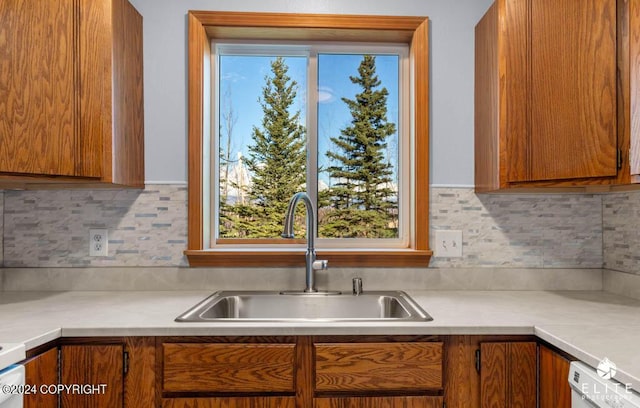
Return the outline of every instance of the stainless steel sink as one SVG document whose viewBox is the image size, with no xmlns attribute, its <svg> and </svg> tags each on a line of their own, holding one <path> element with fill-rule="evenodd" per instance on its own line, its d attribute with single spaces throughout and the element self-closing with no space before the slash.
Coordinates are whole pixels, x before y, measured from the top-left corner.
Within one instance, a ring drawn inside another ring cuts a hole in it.
<svg viewBox="0 0 640 408">
<path fill-rule="evenodd" d="M 215 293 L 175 319 L 178 322 L 219 322 L 278 321 L 282 322 L 297 321 L 332 321 L 421 322 L 434 320 L 405 293 L 400 291 L 376 291 L 364 292 L 360 295 L 342 294 L 291 294 L 277 292 L 255 291 L 221 291 Z"/>
</svg>

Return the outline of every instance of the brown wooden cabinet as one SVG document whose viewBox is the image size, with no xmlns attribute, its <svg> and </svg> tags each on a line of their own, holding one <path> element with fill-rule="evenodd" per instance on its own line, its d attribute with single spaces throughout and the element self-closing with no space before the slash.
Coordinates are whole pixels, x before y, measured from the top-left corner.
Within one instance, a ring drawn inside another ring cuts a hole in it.
<svg viewBox="0 0 640 408">
<path fill-rule="evenodd" d="M 0 3 L 0 77 L 0 186 L 23 187 L 46 183 L 84 183 L 94 185 L 115 185 L 142 187 L 144 182 L 142 60 L 142 18 L 126 0 L 62 0 L 52 2 L 7 0 Z"/>
<path fill-rule="evenodd" d="M 567 381 L 569 360 L 530 336 L 267 336 L 261 337 L 141 337 L 62 339 L 57 346 L 26 361 L 27 384 L 106 384 L 105 393 L 87 395 L 61 394 L 61 407 L 81 407 L 246 408 L 305 407 L 328 408 L 439 408 L 444 405 L 461 408 L 502 407 L 535 407 L 538 400 L 541 408 L 570 406 L 570 395 Z M 26 398 L 26 407 L 56 408 L 56 399 Z M 58 350 L 60 350 L 60 376 L 58 380 Z"/>
<path fill-rule="evenodd" d="M 124 350 L 121 344 L 113 345 L 66 345 L 61 347 L 61 383 L 68 386 L 79 385 L 88 385 L 93 387 L 84 392 L 73 390 L 61 393 L 61 408 L 102 407 L 118 408 L 124 406 L 124 373 L 123 360 Z"/>
<path fill-rule="evenodd" d="M 56 392 L 48 393 L 43 392 L 40 388 L 43 385 L 54 385 L 58 384 L 58 349 L 54 348 L 35 356 L 24 362 L 25 370 L 25 383 L 31 387 L 35 387 L 35 392 L 24 393 L 24 408 L 57 408 L 59 403 Z"/>
<path fill-rule="evenodd" d="M 443 388 L 442 373 L 442 358 L 443 346 L 441 342 L 403 342 L 365 343 L 356 342 L 352 343 L 314 343 L 315 369 L 315 391 L 320 392 L 389 391 L 437 391 Z"/>
<path fill-rule="evenodd" d="M 569 0 L 496 0 L 476 27 L 475 106 L 475 178 L 476 192 L 488 192 L 514 188 L 547 187 L 567 187 L 629 183 L 629 139 L 624 134 L 626 119 L 617 111 L 627 105 L 619 99 L 618 84 L 628 91 L 628 81 L 618 81 L 617 69 L 628 73 L 629 65 L 617 60 L 619 47 L 624 38 L 617 35 L 618 24 L 617 8 L 625 1 L 603 0 L 584 2 Z"/>
<path fill-rule="evenodd" d="M 156 406 L 156 356 L 155 337 L 128 337 L 118 338 L 62 339 L 43 352 L 36 351 L 25 362 L 25 383 L 38 392 L 25 395 L 25 408 L 85 407 L 100 408 L 123 407 L 127 408 L 150 407 Z M 57 388 L 58 383 L 66 387 L 61 389 Z"/>
<path fill-rule="evenodd" d="M 164 399 L 161 406 L 163 408 L 296 408 L 295 397 L 211 397 L 209 398 L 172 398 Z"/>
<path fill-rule="evenodd" d="M 443 408 L 443 398 L 432 396 L 409 396 L 407 397 L 345 397 L 315 398 L 313 408 Z"/>
<path fill-rule="evenodd" d="M 618 22 L 617 30 L 618 40 L 618 80 L 619 84 L 618 91 L 618 136 L 621 141 L 623 166 L 630 169 L 630 183 L 640 183 L 640 0 L 618 0 L 617 18 Z"/>
<path fill-rule="evenodd" d="M 488 407 L 501 408 L 516 407 L 523 408 L 536 406 L 537 376 L 537 339 L 532 336 L 497 336 L 485 335 L 481 336 L 455 335 L 445 337 L 444 372 L 444 401 L 448 407 L 469 408 L 481 408 Z"/>
<path fill-rule="evenodd" d="M 185 338 L 166 338 L 158 340 L 161 372 L 157 380 L 161 387 L 160 398 L 164 408 L 184 407 L 215 408 L 222 407 L 260 408 L 277 407 L 308 407 L 329 408 L 348 407 L 357 408 L 398 407 L 433 408 L 442 406 L 443 370 L 442 360 L 443 343 L 434 338 L 407 336 L 401 338 L 342 336 L 320 337 L 298 336 L 293 337 Z"/>
<path fill-rule="evenodd" d="M 539 408 L 571 408 L 571 390 L 568 381 L 568 377 L 570 369 L 570 361 L 546 346 L 542 345 L 539 348 Z"/>
<path fill-rule="evenodd" d="M 295 381 L 300 369 L 296 364 L 299 341 L 295 338 L 269 338 L 255 337 L 233 338 L 179 338 L 158 339 L 157 354 L 160 358 L 161 368 L 157 379 L 160 391 L 159 395 L 162 408 L 255 408 L 296 407 L 297 387 L 302 387 L 302 383 Z"/>
<path fill-rule="evenodd" d="M 163 391 L 168 392 L 207 392 L 211 393 L 248 392 L 295 392 L 295 344 L 288 343 L 280 344 L 249 344 L 170 343 L 162 345 L 163 355 Z"/>
<path fill-rule="evenodd" d="M 535 342 L 489 342 L 480 344 L 480 391 L 481 407 L 485 408 L 496 407 L 509 408 L 513 407 L 526 408 L 536 408 L 537 400 L 537 346 Z"/>
</svg>

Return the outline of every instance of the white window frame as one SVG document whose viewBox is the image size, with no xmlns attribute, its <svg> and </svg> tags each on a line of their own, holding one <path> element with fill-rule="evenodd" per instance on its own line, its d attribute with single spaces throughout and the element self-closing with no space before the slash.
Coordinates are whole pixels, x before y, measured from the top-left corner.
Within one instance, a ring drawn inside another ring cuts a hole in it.
<svg viewBox="0 0 640 408">
<path fill-rule="evenodd" d="M 381 248 L 398 249 L 407 248 L 415 240 L 414 221 L 414 203 L 412 187 L 414 183 L 413 168 L 415 164 L 411 153 L 413 144 L 411 78 L 409 54 L 409 45 L 402 43 L 368 43 L 275 41 L 211 40 L 211 72 L 207 73 L 209 77 L 213 104 L 204 108 L 209 109 L 213 123 L 220 123 L 219 110 L 219 66 L 218 59 L 220 55 L 304 56 L 308 58 L 307 75 L 307 110 L 306 115 L 307 153 L 308 157 L 306 178 L 309 185 L 307 192 L 317 208 L 318 133 L 317 116 L 318 54 L 350 54 L 395 55 L 399 57 L 398 77 L 399 81 L 398 94 L 399 98 L 398 105 L 399 112 L 397 125 L 398 145 L 398 207 L 399 211 L 398 224 L 398 238 L 316 238 L 316 247 L 327 249 L 370 249 Z M 209 190 L 205 197 L 204 209 L 205 219 L 205 241 L 209 248 L 240 249 L 259 248 L 266 249 L 273 248 L 282 249 L 299 247 L 304 244 L 291 243 L 284 239 L 280 242 L 258 243 L 254 240 L 242 240 L 218 238 L 219 190 L 219 126 L 211 126 L 209 130 L 209 148 L 205 148 L 204 168 L 204 185 Z M 225 242 L 222 246 L 219 241 Z"/>
</svg>

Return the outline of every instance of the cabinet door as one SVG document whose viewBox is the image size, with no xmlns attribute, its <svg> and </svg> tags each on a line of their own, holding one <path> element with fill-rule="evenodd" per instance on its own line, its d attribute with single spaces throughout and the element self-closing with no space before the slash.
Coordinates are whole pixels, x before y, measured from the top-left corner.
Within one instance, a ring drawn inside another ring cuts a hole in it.
<svg viewBox="0 0 640 408">
<path fill-rule="evenodd" d="M 107 159 L 111 152 L 103 152 L 110 145 L 105 143 L 105 138 L 109 138 L 112 121 L 111 99 L 113 67 L 111 62 L 112 44 L 111 40 L 112 34 L 111 15 L 112 1 L 102 0 L 80 0 L 79 5 L 80 20 L 78 26 L 79 55 L 78 60 L 80 76 L 79 89 L 80 93 L 79 112 L 79 133 L 77 142 L 79 157 L 76 168 L 77 174 L 90 177 L 97 177 L 101 175 L 103 160 Z M 111 161 L 109 156 L 109 166 Z"/>
<path fill-rule="evenodd" d="M 533 181 L 615 176 L 617 172 L 616 7 L 616 0 L 577 1 L 573 0 L 528 0 L 529 60 L 527 78 L 529 91 L 527 108 L 528 138 L 520 138 L 513 143 L 524 144 L 519 148 L 529 154 L 519 156 L 529 161 L 527 179 Z"/>
<path fill-rule="evenodd" d="M 536 361 L 536 342 L 492 342 L 481 344 L 481 367 L 480 378 L 481 408 L 509 408 L 513 407 L 524 408 L 536 408 L 536 392 L 537 388 L 536 379 L 537 366 Z"/>
<path fill-rule="evenodd" d="M 0 5 L 0 96 L 0 172 L 54 175 L 74 175 L 74 125 L 75 121 L 74 64 L 74 0 L 39 1 L 1 0 Z"/>
<path fill-rule="evenodd" d="M 628 59 L 629 71 L 625 79 L 629 79 L 628 95 L 625 95 L 625 102 L 629 104 L 629 110 L 625 110 L 619 120 L 624 120 L 625 125 L 629 120 L 630 126 L 630 158 L 631 174 L 637 177 L 640 177 L 640 1 L 636 0 L 632 0 L 627 2 L 621 2 L 622 10 L 619 10 L 619 16 L 628 16 L 624 21 L 619 23 L 620 38 L 628 38 L 628 49 L 629 55 Z M 628 7 L 625 14 L 624 6 Z M 624 52 L 619 53 L 624 55 Z"/>
<path fill-rule="evenodd" d="M 177 398 L 163 399 L 162 408 L 295 408 L 295 397 L 221 397 L 219 398 Z"/>
<path fill-rule="evenodd" d="M 25 383 L 36 387 L 37 393 L 27 394 L 24 397 L 24 408 L 57 408 L 57 397 L 56 393 L 44 393 L 40 392 L 40 387 L 47 385 L 54 385 L 58 383 L 58 349 L 54 348 L 35 357 L 29 360 L 24 364 L 25 368 Z"/>
<path fill-rule="evenodd" d="M 341 397 L 319 398 L 314 399 L 314 408 L 440 408 L 444 405 L 442 397 L 419 396 L 409 396 L 407 397 Z"/>
<path fill-rule="evenodd" d="M 61 392 L 61 408 L 112 408 L 123 407 L 123 345 L 70 345 L 61 347 L 61 383 L 67 385 L 84 385 L 96 387 L 100 387 L 95 393 L 69 392 Z"/>
<path fill-rule="evenodd" d="M 539 386 L 540 408 L 571 408 L 571 390 L 567 380 L 570 368 L 570 362 L 558 354 L 544 346 L 540 346 L 539 351 Z"/>
</svg>

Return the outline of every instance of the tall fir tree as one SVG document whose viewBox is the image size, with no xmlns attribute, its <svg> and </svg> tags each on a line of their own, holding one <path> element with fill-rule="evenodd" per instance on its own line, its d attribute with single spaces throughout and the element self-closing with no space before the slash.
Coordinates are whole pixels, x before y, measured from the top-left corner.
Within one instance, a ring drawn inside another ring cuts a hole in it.
<svg viewBox="0 0 640 408">
<path fill-rule="evenodd" d="M 381 82 L 376 74 L 375 57 L 370 55 L 364 55 L 358 69 L 359 76 L 350 76 L 351 82 L 360 86 L 361 92 L 355 95 L 355 99 L 342 98 L 349 108 L 352 118 L 350 125 L 343 129 L 338 137 L 330 138 L 337 150 L 327 152 L 327 156 L 336 164 L 331 166 L 327 170 L 332 181 L 332 187 L 323 194 L 324 202 L 328 202 L 331 208 L 327 209 L 325 218 L 320 228 L 321 235 L 328 237 L 386 238 L 397 237 L 397 229 L 394 225 L 397 218 L 397 203 L 396 194 L 391 187 L 393 171 L 392 166 L 385 157 L 386 139 L 396 132 L 395 124 L 387 121 L 387 102 L 388 92 L 385 87 L 380 88 Z"/>
<path fill-rule="evenodd" d="M 253 126 L 252 143 L 249 147 L 249 158 L 245 161 L 252 176 L 248 192 L 250 203 L 246 205 L 240 205 L 237 211 L 243 221 L 237 224 L 243 231 L 239 235 L 249 238 L 279 238 L 282 231 L 284 217 L 289 200 L 295 193 L 304 189 L 306 178 L 306 129 L 301 123 L 301 111 L 291 112 L 296 97 L 297 82 L 287 75 L 288 67 L 283 58 L 278 57 L 271 62 L 271 75 L 266 77 L 260 102 L 263 112 L 261 127 Z"/>
</svg>

